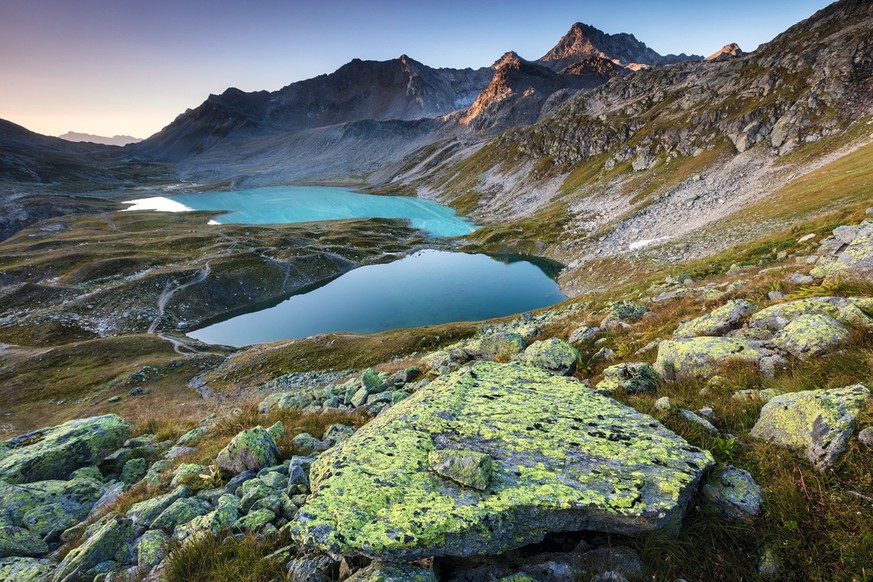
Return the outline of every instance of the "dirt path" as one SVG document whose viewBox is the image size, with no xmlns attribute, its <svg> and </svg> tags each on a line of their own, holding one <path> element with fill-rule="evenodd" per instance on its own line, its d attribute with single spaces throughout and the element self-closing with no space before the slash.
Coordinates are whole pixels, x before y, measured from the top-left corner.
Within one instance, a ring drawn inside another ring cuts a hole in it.
<svg viewBox="0 0 873 582">
<path fill-rule="evenodd" d="M 175 294 L 184 289 L 203 282 L 211 272 L 211 268 L 208 261 L 205 266 L 197 272 L 193 279 L 186 283 L 180 284 L 172 288 L 168 282 L 158 299 L 157 305 L 158 309 L 158 313 L 149 328 L 147 333 L 155 333 L 164 314 L 166 306 L 169 301 Z"/>
</svg>

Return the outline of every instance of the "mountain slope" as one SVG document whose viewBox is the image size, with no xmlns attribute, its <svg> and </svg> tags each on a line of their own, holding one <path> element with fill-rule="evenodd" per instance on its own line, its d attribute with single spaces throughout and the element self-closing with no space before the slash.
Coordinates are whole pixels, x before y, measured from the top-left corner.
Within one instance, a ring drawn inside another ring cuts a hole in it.
<svg viewBox="0 0 873 582">
<path fill-rule="evenodd" d="M 394 177 L 393 182 L 464 209 L 480 220 L 501 225 L 477 233 L 477 239 L 520 251 L 537 252 L 576 266 L 577 275 L 589 262 L 627 254 L 650 241 L 676 241 L 664 247 L 663 258 L 670 260 L 678 252 L 692 258 L 716 251 L 738 236 L 749 238 L 777 225 L 756 221 L 743 223 L 739 232 L 685 240 L 706 226 L 725 223 L 725 219 L 803 175 L 870 141 L 863 120 L 873 112 L 873 6 L 869 2 L 843 0 L 800 23 L 750 55 L 721 62 L 686 63 L 636 72 L 576 97 L 534 126 L 512 129 L 480 148 L 453 151 L 450 155 L 428 152 L 440 164 L 408 165 L 412 170 Z M 830 203 L 825 195 L 820 206 Z"/>
<path fill-rule="evenodd" d="M 127 135 L 117 135 L 110 137 L 71 131 L 59 136 L 60 139 L 73 142 L 88 142 L 106 145 L 123 146 L 132 143 L 136 143 L 143 140 Z"/>
</svg>

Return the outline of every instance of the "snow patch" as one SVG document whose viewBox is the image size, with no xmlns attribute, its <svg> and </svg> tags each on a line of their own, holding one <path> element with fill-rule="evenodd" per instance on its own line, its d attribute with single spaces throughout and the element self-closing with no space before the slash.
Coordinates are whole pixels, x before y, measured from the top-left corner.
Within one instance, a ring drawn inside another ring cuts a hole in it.
<svg viewBox="0 0 873 582">
<path fill-rule="evenodd" d="M 651 245 L 663 242 L 670 240 L 671 237 L 667 236 L 657 238 L 653 239 L 645 239 L 634 242 L 629 245 L 629 250 L 634 251 L 642 249 Z"/>
<path fill-rule="evenodd" d="M 179 212 L 192 211 L 193 209 L 188 207 L 181 203 L 165 197 L 151 197 L 147 198 L 139 199 L 123 202 L 132 206 L 123 211 L 152 210 L 166 212 Z"/>
</svg>

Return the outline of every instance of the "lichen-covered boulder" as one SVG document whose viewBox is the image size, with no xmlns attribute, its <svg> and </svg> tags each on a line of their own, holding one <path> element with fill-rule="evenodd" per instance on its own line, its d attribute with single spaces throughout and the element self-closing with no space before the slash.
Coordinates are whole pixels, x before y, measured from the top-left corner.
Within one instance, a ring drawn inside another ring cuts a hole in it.
<svg viewBox="0 0 873 582">
<path fill-rule="evenodd" d="M 771 399 L 762 409 L 758 420 L 750 433 L 752 437 L 769 441 L 781 446 L 799 451 L 817 468 L 823 470 L 833 465 L 844 451 L 855 426 L 856 418 L 863 404 L 871 394 L 865 386 L 859 384 L 838 389 L 807 391 L 784 394 Z"/>
<path fill-rule="evenodd" d="M 829 315 L 817 314 L 819 315 L 803 315 L 794 320 L 783 328 L 772 340 L 773 345 L 791 354 L 800 359 L 807 359 L 828 353 L 849 339 L 850 333 L 847 327 Z"/>
<path fill-rule="evenodd" d="M 328 556 L 320 555 L 304 556 L 297 557 L 288 562 L 287 566 L 288 574 L 288 580 L 307 582 L 332 582 L 338 579 L 339 569 L 339 563 Z"/>
<path fill-rule="evenodd" d="M 148 468 L 146 460 L 143 458 L 133 458 L 126 462 L 123 467 L 121 474 L 121 479 L 125 484 L 132 485 L 142 480 L 145 476 Z"/>
<path fill-rule="evenodd" d="M 48 554 L 49 550 L 47 545 L 40 536 L 23 528 L 10 525 L 0 525 L 0 558 L 13 556 L 24 557 L 40 557 Z"/>
<path fill-rule="evenodd" d="M 603 380 L 596 385 L 596 390 L 608 394 L 620 389 L 629 394 L 636 394 L 646 392 L 656 392 L 657 384 L 661 379 L 658 373 L 648 363 L 622 363 L 606 368 L 603 373 Z"/>
<path fill-rule="evenodd" d="M 53 572 L 52 580 L 58 582 L 69 580 L 78 580 L 87 572 L 99 564 L 107 562 L 112 562 L 121 557 L 125 552 L 127 544 L 130 540 L 133 529 L 133 523 L 128 519 L 117 516 L 111 516 L 104 525 L 81 545 L 70 552 Z"/>
<path fill-rule="evenodd" d="M 622 300 L 609 303 L 608 311 L 606 316 L 601 324 L 601 327 L 607 327 L 617 322 L 636 322 L 642 319 L 649 310 L 646 306 L 629 300 Z"/>
<path fill-rule="evenodd" d="M 770 306 L 755 313 L 749 319 L 749 326 L 768 330 L 772 332 L 780 331 L 793 321 L 802 316 L 813 315 L 828 315 L 844 325 L 873 327 L 873 319 L 867 316 L 854 300 L 838 297 L 813 297 Z"/>
<path fill-rule="evenodd" d="M 134 524 L 146 527 L 150 527 L 155 519 L 166 509 L 175 502 L 180 499 L 191 496 L 191 490 L 183 484 L 170 493 L 162 495 L 137 503 L 130 507 L 126 515 Z"/>
<path fill-rule="evenodd" d="M 743 299 L 729 301 L 724 305 L 698 318 L 681 323 L 673 334 L 676 339 L 705 336 L 720 336 L 740 326 L 743 319 L 756 307 L 754 303 Z"/>
<path fill-rule="evenodd" d="M 347 582 L 436 582 L 437 579 L 433 571 L 409 564 L 379 562 L 375 562 L 369 566 L 358 571 L 354 575 L 347 579 Z"/>
<path fill-rule="evenodd" d="M 689 445 L 650 417 L 591 391 L 570 379 L 553 376 L 531 365 L 481 362 L 436 381 L 367 424 L 353 436 L 314 461 L 310 473 L 313 495 L 301 509 L 290 529 L 299 543 L 336 555 L 360 554 L 407 561 L 435 555 L 494 554 L 541 540 L 548 532 L 584 530 L 631 534 L 677 527 L 700 478 L 713 461 L 709 454 Z M 432 471 L 429 461 L 431 451 L 450 449 L 481 452 L 492 457 L 492 481 L 485 492 L 463 486 Z"/>
<path fill-rule="evenodd" d="M 261 530 L 276 519 L 276 514 L 272 511 L 268 509 L 257 509 L 240 518 L 233 524 L 233 530 L 244 533 L 254 533 Z"/>
<path fill-rule="evenodd" d="M 428 456 L 428 464 L 435 473 L 452 480 L 459 484 L 479 490 L 485 490 L 490 483 L 492 472 L 492 460 L 489 455 L 473 451 L 457 450 L 431 450 Z"/>
<path fill-rule="evenodd" d="M 488 360 L 508 361 L 518 354 L 524 351 L 525 347 L 525 340 L 520 334 L 511 332 L 497 332 L 488 335 L 482 338 L 479 343 L 479 350 L 481 358 Z"/>
<path fill-rule="evenodd" d="M 0 457 L 0 479 L 12 483 L 19 483 L 68 478 L 72 472 L 82 467 L 99 463 L 105 456 L 122 446 L 127 437 L 130 427 L 126 421 L 113 414 L 103 416 L 73 420 L 54 427 L 44 428 L 7 441 L 8 448 Z"/>
<path fill-rule="evenodd" d="M 600 327 L 593 327 L 583 326 L 574 330 L 570 335 L 567 342 L 574 344 L 592 340 L 600 331 Z"/>
<path fill-rule="evenodd" d="M 151 530 L 146 532 L 141 536 L 136 545 L 137 557 L 137 564 L 142 573 L 147 573 L 163 561 L 167 554 L 170 542 L 169 536 L 161 530 Z"/>
<path fill-rule="evenodd" d="M 760 363 L 761 359 L 773 353 L 761 346 L 760 342 L 756 342 L 724 337 L 697 337 L 685 339 L 662 341 L 659 345 L 657 358 L 653 367 L 660 375 L 669 380 L 684 376 L 704 377 L 715 372 L 719 366 L 732 361 Z"/>
<path fill-rule="evenodd" d="M 55 563 L 47 559 L 42 559 L 19 557 L 9 557 L 7 558 L 0 558 L 0 580 L 14 582 L 44 582 Z"/>
<path fill-rule="evenodd" d="M 738 519 L 748 519 L 756 516 L 760 513 L 762 500 L 762 490 L 748 471 L 728 466 L 716 473 L 711 481 L 704 486 L 703 491 L 705 497 L 715 504 L 725 515 Z"/>
<path fill-rule="evenodd" d="M 556 338 L 551 338 L 546 340 L 534 342 L 525 350 L 520 359 L 525 362 L 543 369 L 555 374 L 567 376 L 574 374 L 581 357 L 580 353 L 571 345 Z"/>
<path fill-rule="evenodd" d="M 168 533 L 172 533 L 175 528 L 211 511 L 211 505 L 206 501 L 195 497 L 178 499 L 174 502 L 163 511 L 159 516 L 155 518 L 151 525 L 152 529 L 161 529 Z"/>
<path fill-rule="evenodd" d="M 13 485 L 0 482 L 0 520 L 29 530 L 41 537 L 51 540 L 60 535 L 63 531 L 85 519 L 103 493 L 104 487 L 101 483 L 92 479 L 77 479 L 69 481 L 50 480 L 20 485 Z"/>
<path fill-rule="evenodd" d="M 216 461 L 220 469 L 234 475 L 247 470 L 253 470 L 257 471 L 263 468 L 275 465 L 280 462 L 280 455 L 275 443 L 267 431 L 259 426 L 252 429 L 245 430 L 235 436 L 227 446 L 219 452 Z"/>
</svg>

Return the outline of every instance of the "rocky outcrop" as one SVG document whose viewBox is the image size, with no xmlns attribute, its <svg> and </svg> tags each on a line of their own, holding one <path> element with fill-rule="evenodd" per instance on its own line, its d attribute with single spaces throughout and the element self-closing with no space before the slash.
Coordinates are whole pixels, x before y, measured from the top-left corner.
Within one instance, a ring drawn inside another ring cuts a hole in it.
<svg viewBox="0 0 873 582">
<path fill-rule="evenodd" d="M 862 406 L 870 397 L 870 391 L 861 384 L 838 389 L 796 392 L 775 397 L 765 404 L 758 420 L 750 433 L 752 437 L 765 440 L 801 452 L 817 469 L 824 470 L 836 463 L 846 447 L 855 427 L 856 418 Z"/>
<path fill-rule="evenodd" d="M 580 384 L 525 365 L 481 362 L 433 383 L 384 413 L 340 445 L 321 455 L 311 469 L 313 496 L 300 511 L 292 530 L 301 543 L 335 554 L 360 554 L 400 560 L 437 555 L 468 555 L 499 552 L 539 540 L 549 531 L 594 530 L 630 534 L 675 528 L 699 479 L 712 462 L 708 454 L 693 448 L 652 419 L 585 388 Z M 483 492 L 433 471 L 428 460 L 432 451 L 471 451 L 491 457 L 491 483 Z"/>
<path fill-rule="evenodd" d="M 58 426 L 37 431 L 17 437 L 6 443 L 6 450 L 0 458 L 0 478 L 10 483 L 24 483 L 52 479 L 66 479 L 76 469 L 97 463 L 124 443 L 131 426 L 117 415 L 111 415 L 73 420 Z"/>
<path fill-rule="evenodd" d="M 721 49 L 705 58 L 705 61 L 710 62 L 718 62 L 725 61 L 744 56 L 746 54 L 737 43 L 731 43 L 721 48 Z"/>
</svg>

